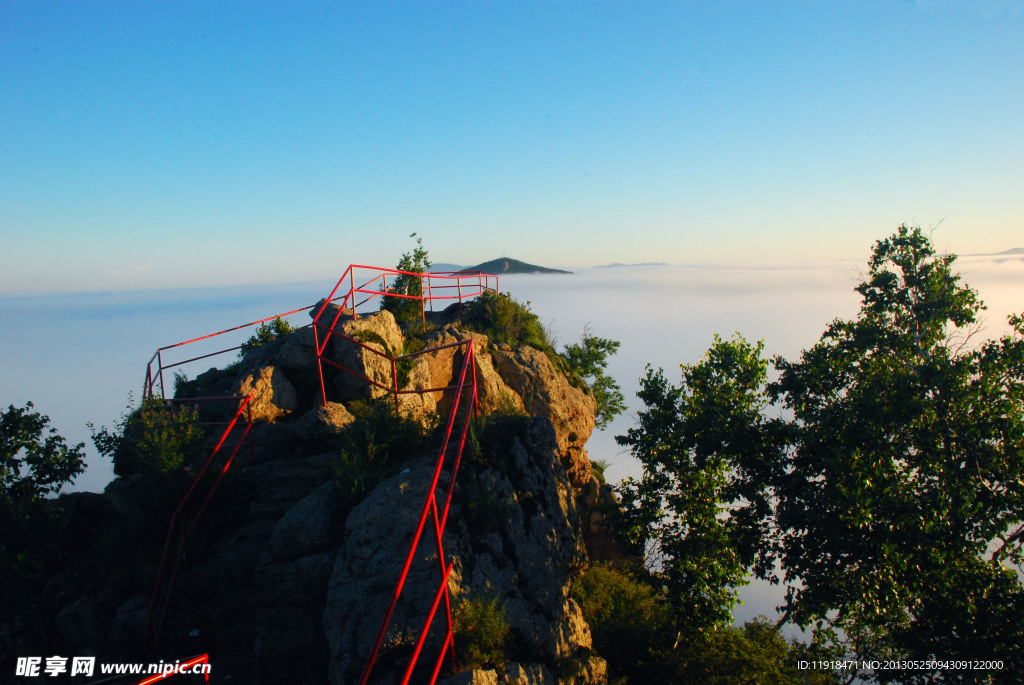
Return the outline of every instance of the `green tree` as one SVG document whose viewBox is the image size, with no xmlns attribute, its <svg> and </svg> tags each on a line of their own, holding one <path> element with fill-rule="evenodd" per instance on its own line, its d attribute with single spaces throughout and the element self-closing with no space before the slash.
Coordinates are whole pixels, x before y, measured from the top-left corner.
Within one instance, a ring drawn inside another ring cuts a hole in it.
<svg viewBox="0 0 1024 685">
<path fill-rule="evenodd" d="M 798 362 L 774 361 L 781 377 L 769 387 L 771 398 L 793 415 L 783 477 L 778 479 L 778 525 L 781 536 L 782 562 L 788 583 L 787 618 L 803 626 L 819 622 L 836 629 L 852 654 L 868 658 L 1000 659 L 1019 673 L 1024 663 L 1024 599 L 1020 580 L 1024 503 L 1024 318 L 1011 316 L 1013 335 L 971 346 L 970 336 L 982 305 L 975 291 L 962 285 L 952 267 L 955 255 L 938 256 L 922 231 L 901 226 L 897 234 L 875 244 L 866 281 L 856 289 L 864 299 L 856 320 L 836 320 Z M 879 681 L 918 682 L 932 676 L 920 671 L 874 673 Z"/>
<path fill-rule="evenodd" d="M 0 415 L 0 484 L 5 501 L 17 500 L 30 501 L 56 493 L 84 470 L 84 444 L 68 447 L 64 439 L 53 428 L 49 428 L 49 418 L 31 411 L 33 404 L 29 401 L 24 408 L 17 408 L 12 405 Z"/>
<path fill-rule="evenodd" d="M 666 587 L 677 625 L 692 636 L 731 624 L 731 611 L 750 568 L 765 577 L 770 567 L 771 485 L 780 461 L 777 422 L 763 419 L 767 362 L 762 357 L 762 344 L 753 346 L 738 336 L 730 341 L 718 339 L 698 364 L 681 366 L 682 382 L 677 386 L 670 384 L 661 370 L 648 369 L 638 394 L 647 407 L 638 413 L 638 425 L 616 440 L 629 448 L 644 468 L 640 480 L 626 479 L 620 489 L 626 536 L 645 553 L 648 564 Z"/>
<path fill-rule="evenodd" d="M 663 576 L 676 617 L 708 634 L 725 623 L 746 569 L 770 579 L 773 560 L 781 564 L 787 589 L 784 619 L 815 631 L 815 651 L 832 648 L 853 659 L 1000 660 L 1004 669 L 983 674 L 996 681 L 1014 681 L 1024 667 L 1024 551 L 1024 316 L 1010 316 L 1011 334 L 996 340 L 972 341 L 982 303 L 953 270 L 955 255 L 937 255 L 926 235 L 903 225 L 896 234 L 875 244 L 864 283 L 857 287 L 863 303 L 855 320 L 836 320 L 798 361 L 774 360 L 779 380 L 766 385 L 761 351 L 739 338 L 729 342 L 718 340 L 698 364 L 683 367 L 683 382 L 678 388 L 650 369 L 639 394 L 648 408 L 639 413 L 639 426 L 620 439 L 644 465 L 644 478 L 623 485 L 624 518 L 630 538 L 654 552 L 653 569 Z M 859 675 L 881 682 L 925 682 L 962 678 L 952 673 L 887 670 Z"/>
<path fill-rule="evenodd" d="M 588 326 L 584 330 L 581 342 L 567 345 L 563 348 L 562 356 L 566 361 L 571 372 L 580 378 L 586 380 L 593 391 L 597 403 L 596 420 L 596 427 L 603 430 L 611 420 L 625 410 L 624 396 L 615 380 L 605 374 L 609 357 L 617 352 L 620 346 L 618 341 L 594 336 Z"/>
<path fill-rule="evenodd" d="M 416 248 L 410 253 L 403 254 L 396 268 L 400 271 L 409 272 L 398 275 L 387 292 L 411 296 L 411 297 L 382 296 L 381 309 L 390 311 L 399 322 L 408 322 L 420 320 L 423 310 L 421 301 L 415 298 L 422 296 L 422 278 L 410 274 L 423 274 L 432 264 L 426 249 L 422 247 L 422 238 L 418 238 Z"/>
<path fill-rule="evenodd" d="M 64 438 L 49 426 L 49 418 L 30 410 L 34 407 L 30 402 L 21 408 L 11 406 L 0 415 L 0 532 L 0 579 L 0 621 L 27 616 L 47 577 L 61 557 L 58 538 L 65 524 L 65 516 L 58 502 L 51 498 L 85 469 L 84 445 L 68 446 Z"/>
</svg>

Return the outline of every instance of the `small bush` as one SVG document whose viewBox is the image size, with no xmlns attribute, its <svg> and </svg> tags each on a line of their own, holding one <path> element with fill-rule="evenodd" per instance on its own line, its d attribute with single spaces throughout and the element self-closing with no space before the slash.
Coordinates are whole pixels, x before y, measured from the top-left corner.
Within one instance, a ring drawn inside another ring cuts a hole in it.
<svg viewBox="0 0 1024 685">
<path fill-rule="evenodd" d="M 600 483 L 606 483 L 605 476 L 606 469 L 611 465 L 609 461 L 601 459 L 591 459 L 591 469 L 592 475 L 596 477 Z"/>
<path fill-rule="evenodd" d="M 123 414 L 114 432 L 103 427 L 97 432 L 90 422 L 93 442 L 100 453 L 113 459 L 115 475 L 126 476 L 136 473 L 169 473 L 185 466 L 196 466 L 202 453 L 203 433 L 198 424 L 198 410 L 188 405 L 174 406 L 155 396 L 150 396 L 143 401 L 140 407 Z"/>
<path fill-rule="evenodd" d="M 239 356 L 242 359 L 246 354 L 252 350 L 293 331 L 291 325 L 279 316 L 273 320 L 258 326 L 254 335 L 241 345 Z"/>
<path fill-rule="evenodd" d="M 505 661 L 505 647 L 509 637 L 509 628 L 504 604 L 497 597 L 468 597 L 459 602 L 455 608 L 453 619 L 456 647 L 459 651 L 460 667 L 465 668 L 495 667 Z"/>
<path fill-rule="evenodd" d="M 498 531 L 507 523 L 512 512 L 512 503 L 501 498 L 485 483 L 480 481 L 476 474 L 470 471 L 458 482 L 458 488 L 460 499 L 463 503 L 465 513 L 464 518 L 472 534 L 485 534 Z"/>
<path fill-rule="evenodd" d="M 333 465 L 334 479 L 341 493 L 346 508 L 351 508 L 365 497 L 367 493 L 398 470 L 398 466 L 409 457 L 424 449 L 434 426 L 424 424 L 408 416 L 396 415 L 390 398 L 385 397 L 375 401 L 351 403 L 350 409 L 356 419 L 341 436 L 338 454 Z"/>
<path fill-rule="evenodd" d="M 608 661 L 614 673 L 635 677 L 651 666 L 651 649 L 662 643 L 673 635 L 667 603 L 651 585 L 640 580 L 634 574 L 602 563 L 592 565 L 588 571 L 573 584 L 571 595 L 580 607 L 584 617 L 591 628 L 595 650 Z"/>
<path fill-rule="evenodd" d="M 521 303 L 513 299 L 511 294 L 486 291 L 469 303 L 463 316 L 463 323 L 474 330 L 486 334 L 493 342 L 508 344 L 512 346 L 523 344 L 554 354 L 549 334 L 540 321 L 537 315 L 530 310 L 530 302 Z M 560 361 L 555 366 L 562 369 L 565 363 Z"/>
<path fill-rule="evenodd" d="M 529 429 L 531 418 L 511 405 L 511 414 L 497 413 L 473 416 L 471 420 L 465 456 L 467 465 L 482 468 L 492 467 L 501 472 L 511 471 L 514 459 L 512 448 L 516 438 L 525 440 Z"/>
</svg>

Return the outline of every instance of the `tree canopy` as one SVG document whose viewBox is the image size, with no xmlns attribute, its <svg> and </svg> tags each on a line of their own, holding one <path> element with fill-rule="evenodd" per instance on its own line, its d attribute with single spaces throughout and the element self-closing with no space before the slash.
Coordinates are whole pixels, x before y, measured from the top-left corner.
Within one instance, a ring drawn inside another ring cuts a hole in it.
<svg viewBox="0 0 1024 685">
<path fill-rule="evenodd" d="M 674 387 L 661 372 L 649 369 L 639 394 L 647 408 L 639 414 L 638 427 L 619 438 L 645 466 L 643 478 L 623 484 L 623 505 L 632 540 L 661 552 L 656 571 L 664 575 L 678 618 L 709 627 L 724 622 L 747 573 L 785 583 L 787 592 L 782 620 L 815 629 L 852 659 L 1002 659 L 997 680 L 1024 667 L 1024 589 L 1021 582 L 1024 529 L 1024 317 L 1010 316 L 1012 333 L 997 340 L 974 341 L 981 299 L 953 270 L 955 255 L 938 255 L 920 229 L 901 226 L 896 234 L 875 244 L 860 292 L 863 304 L 854 320 L 835 320 L 798 360 L 773 359 L 777 380 L 768 383 L 761 345 L 718 339 L 700 363 L 682 366 L 682 383 Z M 936 675 L 932 670 L 862 672 L 880 682 L 924 682 Z"/>
<path fill-rule="evenodd" d="M 69 448 L 64 439 L 53 428 L 49 428 L 50 418 L 31 411 L 33 404 L 29 401 L 24 408 L 17 408 L 12 405 L 0 415 L 0 486 L 5 499 L 30 500 L 56 493 L 84 470 L 84 443 Z"/>
<path fill-rule="evenodd" d="M 410 273 L 422 274 L 432 266 L 428 251 L 422 245 L 422 238 L 417 238 L 417 245 L 411 253 L 404 253 L 396 267 L 398 271 L 409 272 L 397 275 L 391 287 L 386 288 L 387 292 L 417 297 L 422 295 L 422 279 Z M 397 320 L 401 322 L 418 320 L 422 314 L 422 303 L 417 299 L 405 297 L 384 296 L 381 302 L 381 309 L 391 311 Z"/>
<path fill-rule="evenodd" d="M 567 344 L 563 350 L 562 355 L 572 372 L 589 383 L 597 404 L 596 417 L 596 427 L 603 430 L 613 418 L 625 410 L 624 398 L 616 381 L 605 373 L 608 362 L 608 357 L 617 353 L 621 342 L 610 339 L 594 336 L 589 327 L 585 327 L 580 343 Z"/>
</svg>

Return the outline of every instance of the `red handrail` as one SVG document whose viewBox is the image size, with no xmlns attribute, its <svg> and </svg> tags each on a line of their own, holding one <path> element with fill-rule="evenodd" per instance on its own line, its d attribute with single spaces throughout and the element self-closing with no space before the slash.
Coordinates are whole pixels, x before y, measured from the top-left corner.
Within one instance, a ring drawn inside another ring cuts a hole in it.
<svg viewBox="0 0 1024 685">
<path fill-rule="evenodd" d="M 475 372 L 473 340 L 469 339 L 459 344 L 468 343 L 452 408 L 448 418 L 445 433 L 418 523 L 401 572 L 377 634 L 374 645 L 359 679 L 359 685 L 366 685 L 371 674 L 416 553 L 428 518 L 432 512 L 439 563 L 441 563 L 442 579 L 435 605 L 419 638 L 417 647 L 407 668 L 403 684 L 407 682 L 415 665 L 441 598 L 445 599 L 447 630 L 443 647 L 430 682 L 435 681 L 445 654 L 453 641 L 453 631 L 450 601 L 447 586 L 450 564 L 446 565 L 443 544 L 443 533 L 465 444 L 471 415 L 477 408 L 477 390 Z M 456 418 L 467 382 L 467 372 L 472 368 L 470 403 L 465 413 L 458 444 L 451 469 L 448 489 L 445 497 L 444 514 L 439 517 L 435 492 L 444 464 Z"/>
<path fill-rule="evenodd" d="M 145 635 L 150 647 L 155 648 L 159 642 L 181 561 L 190 535 L 247 436 L 252 449 L 252 423 L 249 409 L 252 398 L 251 394 L 245 397 L 214 398 L 219 400 L 230 399 L 241 399 L 239 406 L 220 438 L 180 501 L 172 515 L 146 620 Z M 183 517 L 184 508 L 231 433 L 243 415 L 245 416 L 245 427 L 242 435 L 234 445 L 229 456 L 191 522 L 186 526 Z M 154 628 L 154 615 L 175 532 L 180 526 L 181 536 L 161 614 Z"/>
<path fill-rule="evenodd" d="M 358 317 L 358 308 L 376 297 L 396 297 L 421 300 L 424 304 L 429 302 L 432 310 L 434 300 L 457 300 L 460 304 L 465 300 L 487 291 L 497 291 L 499 283 L 498 276 L 481 272 L 433 272 L 421 273 L 362 265 L 350 265 L 343 274 L 315 314 L 314 319 L 323 330 L 323 323 L 319 319 L 327 304 L 343 299 L 338 313 L 328 328 L 332 334 L 338 334 L 334 329 L 343 309 L 350 307 L 353 317 Z M 169 363 L 165 362 L 163 356 L 165 352 L 262 324 L 270 321 L 313 309 L 317 305 L 309 305 L 162 347 L 155 351 L 147 365 L 143 391 L 143 398 L 155 394 L 158 383 L 161 398 L 166 399 L 167 394 L 164 382 L 164 371 L 209 358 L 239 350 L 241 346 L 237 345 L 220 350 Z M 421 295 L 417 296 L 392 292 L 387 289 L 387 278 L 400 275 L 418 276 L 421 280 Z M 356 269 L 371 270 L 373 276 L 356 287 Z M 456 289 L 458 293 L 447 295 L 430 295 L 435 290 Z M 321 345 L 317 339 L 317 354 L 319 363 L 327 344 L 327 340 Z M 371 296 L 359 302 L 354 302 L 356 293 L 367 294 Z M 368 288 L 376 282 L 383 282 L 384 290 Z M 350 287 L 340 295 L 338 293 L 347 278 Z M 313 325 L 308 323 L 297 330 Z M 322 364 L 320 370 L 322 386 Z"/>
<path fill-rule="evenodd" d="M 421 300 L 421 314 L 425 319 L 425 305 L 436 300 L 463 300 L 497 288 L 498 277 L 480 272 L 464 273 L 420 273 L 350 264 L 315 314 L 312 323 L 322 399 L 326 406 L 326 390 L 323 377 L 323 362 L 332 365 L 394 395 L 396 406 L 400 394 L 454 390 L 455 394 L 432 479 L 406 560 L 360 680 L 361 685 L 365 685 L 372 671 L 397 602 L 401 594 L 428 518 L 432 518 L 441 582 L 403 679 L 407 683 L 419 658 L 442 599 L 445 607 L 446 634 L 429 682 L 435 683 L 446 654 L 454 655 L 451 603 L 447 583 L 453 565 L 445 561 L 443 536 L 472 414 L 476 411 L 478 402 L 474 347 L 472 338 L 394 357 L 334 329 L 346 308 L 357 318 L 359 306 L 378 296 Z M 173 513 L 146 621 L 146 633 L 151 645 L 155 646 L 160 637 L 180 564 L 188 538 L 246 437 L 252 442 L 252 426 L 249 414 L 252 395 L 244 398 L 221 438 Z M 399 389 L 397 381 L 397 362 L 451 347 L 466 347 L 458 382 L 444 387 L 406 390 Z M 392 371 L 391 385 L 387 386 L 324 356 L 329 340 L 335 335 L 389 361 Z M 157 381 L 164 396 L 163 370 L 239 349 L 239 346 L 168 364 L 163 361 L 163 352 L 310 309 L 313 305 L 159 348 L 147 364 L 144 396 L 153 395 Z M 184 507 L 244 411 L 246 416 L 246 428 L 189 525 L 182 520 Z M 446 459 L 460 409 L 465 409 L 453 458 L 448 486 L 441 510 L 435 493 Z M 175 533 L 179 527 L 182 533 L 159 621 L 154 628 L 154 614 Z M 409 275 L 420 277 L 420 296 L 391 292 L 386 284 L 389 276 Z M 341 304 L 329 325 L 320 319 L 328 304 L 340 299 Z M 376 275 L 356 287 L 355 269 L 372 269 Z M 435 295 L 434 290 L 456 289 L 455 295 Z M 337 294 L 347 278 L 350 283 L 344 296 Z M 354 301 L 359 293 L 370 295 L 359 304 Z M 468 406 L 462 403 L 468 388 Z M 367 287 L 379 282 L 378 290 Z M 322 345 L 319 337 L 322 330 L 325 334 Z"/>
<path fill-rule="evenodd" d="M 175 665 L 175 670 L 160 674 L 145 679 L 137 685 L 150 685 L 173 675 L 188 675 L 191 673 L 186 673 L 186 669 L 190 669 L 199 664 L 209 664 L 209 654 L 203 654 Z M 209 682 L 209 675 L 205 668 L 202 674 L 204 678 L 204 682 Z"/>
</svg>

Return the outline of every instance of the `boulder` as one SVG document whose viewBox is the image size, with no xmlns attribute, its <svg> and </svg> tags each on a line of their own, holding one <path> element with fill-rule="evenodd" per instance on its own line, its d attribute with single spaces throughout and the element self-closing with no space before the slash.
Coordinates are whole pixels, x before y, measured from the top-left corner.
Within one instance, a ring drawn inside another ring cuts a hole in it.
<svg viewBox="0 0 1024 685">
<path fill-rule="evenodd" d="M 590 462 L 584 447 L 595 426 L 596 401 L 592 394 L 573 386 L 565 376 L 558 371 L 542 351 L 522 345 L 512 350 L 495 349 L 492 355 L 497 370 L 506 383 L 519 394 L 530 416 L 549 418 L 554 428 L 558 445 L 558 452 L 574 485 L 580 488 L 589 481 L 591 474 Z"/>
<path fill-rule="evenodd" d="M 243 375 L 236 385 L 233 394 L 240 395 L 254 395 L 248 407 L 252 421 L 265 421 L 272 422 L 297 408 L 298 400 L 294 387 L 279 368 L 272 366 L 264 366 Z"/>
<path fill-rule="evenodd" d="M 441 681 L 441 685 L 501 685 L 499 680 L 497 671 L 492 669 L 472 669 L 463 671 Z"/>
<path fill-rule="evenodd" d="M 500 682 L 504 685 L 557 685 L 558 681 L 547 668 L 540 664 L 523 664 L 516 662 L 509 662 L 504 665 Z"/>
<path fill-rule="evenodd" d="M 295 435 L 301 440 L 308 443 L 329 440 L 337 437 L 356 419 L 342 403 L 328 402 L 326 406 L 317 406 L 302 415 L 295 424 Z"/>
<path fill-rule="evenodd" d="M 324 365 L 325 378 L 333 378 L 334 391 L 344 400 L 380 397 L 388 393 L 393 386 L 392 364 L 388 357 L 400 355 L 404 347 L 404 339 L 392 313 L 385 310 L 355 318 L 343 312 L 338 317 L 333 333 L 327 339 L 328 331 L 318 325 L 318 334 L 321 346 L 326 339 L 325 357 L 358 374 L 354 375 L 333 367 L 329 364 Z M 337 305 L 329 304 L 320 320 L 324 326 L 328 326 L 339 311 Z M 369 384 L 361 376 L 365 376 L 381 386 Z M 341 335 L 360 341 L 362 345 L 352 342 Z M 317 311 L 318 307 L 311 309 L 311 315 Z"/>
<path fill-rule="evenodd" d="M 266 549 L 275 561 L 293 560 L 326 547 L 332 541 L 340 500 L 338 489 L 334 481 L 325 483 L 291 507 L 283 517 L 275 525 Z"/>
</svg>

